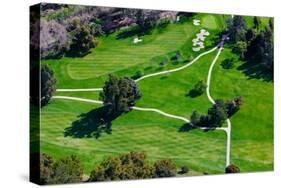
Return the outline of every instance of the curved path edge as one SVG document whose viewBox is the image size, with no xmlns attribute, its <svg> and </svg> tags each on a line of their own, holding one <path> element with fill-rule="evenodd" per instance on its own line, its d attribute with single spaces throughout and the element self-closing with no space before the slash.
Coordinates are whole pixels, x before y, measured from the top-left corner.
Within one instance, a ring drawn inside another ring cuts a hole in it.
<svg viewBox="0 0 281 188">
<path fill-rule="evenodd" d="M 220 47 L 218 52 L 211 65 L 210 66 L 208 73 L 207 81 L 207 85 L 206 90 L 207 96 L 209 100 L 212 104 L 215 104 L 215 102 L 213 98 L 211 97 L 210 93 L 210 89 L 211 77 L 213 68 L 219 57 L 219 56 L 223 49 L 223 47 Z M 229 118 L 226 120 L 227 124 L 227 128 L 225 128 L 225 131 L 227 135 L 226 148 L 226 168 L 230 163 L 230 159 L 231 141 L 231 122 Z"/>
</svg>

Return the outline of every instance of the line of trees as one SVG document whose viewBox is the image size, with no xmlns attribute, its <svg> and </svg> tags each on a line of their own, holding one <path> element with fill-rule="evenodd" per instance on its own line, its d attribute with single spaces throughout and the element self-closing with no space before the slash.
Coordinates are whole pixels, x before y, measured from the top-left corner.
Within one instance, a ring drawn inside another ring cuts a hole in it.
<svg viewBox="0 0 281 188">
<path fill-rule="evenodd" d="M 191 120 L 192 124 L 196 126 L 207 127 L 221 127 L 226 119 L 230 117 L 236 113 L 240 108 L 243 102 L 242 97 L 235 97 L 234 99 L 229 101 L 225 102 L 222 100 L 216 100 L 214 105 L 210 108 L 209 107 L 207 115 L 202 115 L 198 112 L 194 110 L 191 116 Z"/>
<path fill-rule="evenodd" d="M 245 60 L 249 63 L 256 66 L 260 72 L 268 73 L 271 74 L 271 80 L 273 77 L 273 51 L 274 53 L 273 44 L 273 36 L 274 38 L 273 32 L 274 28 L 272 18 L 270 18 L 268 24 L 263 28 L 261 28 L 261 21 L 259 17 L 253 17 L 253 28 L 248 28 L 245 20 L 243 16 L 235 16 L 227 22 L 227 31 L 230 35 L 230 41 L 233 46 L 233 52 L 239 54 L 241 59 Z"/>
<path fill-rule="evenodd" d="M 128 152 L 130 153 L 122 154 L 115 156 L 109 157 L 105 159 L 91 171 L 89 178 L 85 178 L 83 168 L 81 163 L 78 157 L 74 155 L 69 156 L 56 160 L 51 156 L 45 153 L 40 153 L 40 170 L 39 183 L 43 185 L 48 184 L 78 183 L 84 181 L 93 182 L 102 181 L 121 180 L 144 179 L 151 178 L 174 177 L 178 174 L 185 174 L 189 172 L 189 168 L 186 166 L 182 166 L 178 172 L 177 167 L 174 161 L 170 159 L 164 159 L 153 162 L 153 163 L 147 159 L 147 155 L 143 152 Z M 225 168 L 225 173 L 239 173 L 241 169 L 237 166 L 232 164 Z"/>
</svg>

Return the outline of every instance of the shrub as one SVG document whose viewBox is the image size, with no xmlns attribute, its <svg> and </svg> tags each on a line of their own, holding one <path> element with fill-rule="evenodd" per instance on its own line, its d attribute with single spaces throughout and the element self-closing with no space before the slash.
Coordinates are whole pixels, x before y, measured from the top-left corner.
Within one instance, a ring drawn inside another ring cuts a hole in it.
<svg viewBox="0 0 281 188">
<path fill-rule="evenodd" d="M 141 70 L 137 70 L 139 71 L 136 71 L 135 75 L 131 77 L 134 79 L 137 79 L 143 76 L 143 72 Z"/>
<path fill-rule="evenodd" d="M 196 97 L 203 94 L 206 87 L 205 82 L 204 84 L 203 80 L 200 80 L 200 81 L 196 83 L 193 89 L 189 91 L 190 92 L 186 95 L 193 97 Z"/>
<path fill-rule="evenodd" d="M 196 111 L 193 111 L 191 117 L 191 123 L 194 125 L 198 125 L 200 122 L 201 115 Z"/>
<path fill-rule="evenodd" d="M 48 183 L 52 184 L 56 184 L 73 183 L 80 182 L 82 181 L 83 171 L 81 166 L 80 161 L 78 157 L 72 155 L 72 156 L 60 159 L 53 164 L 53 171 L 49 182 Z"/>
<path fill-rule="evenodd" d="M 53 165 L 54 161 L 52 157 L 47 154 L 43 153 L 41 154 L 40 155 L 40 184 L 45 184 L 49 183 L 50 180 L 53 172 Z"/>
<path fill-rule="evenodd" d="M 230 69 L 234 67 L 234 59 L 232 58 L 230 59 L 225 59 L 221 64 L 221 66 L 225 69 Z"/>
<path fill-rule="evenodd" d="M 105 160 L 91 172 L 90 178 L 89 181 L 96 181 L 117 180 L 137 179 L 152 178 L 153 176 L 153 168 L 147 161 L 145 153 L 139 152 L 130 152 L 130 153 L 117 156 L 118 157 L 111 157 Z"/>
<path fill-rule="evenodd" d="M 184 174 L 189 172 L 189 168 L 186 166 L 182 166 L 181 169 L 181 173 Z"/>
<path fill-rule="evenodd" d="M 81 166 L 80 161 L 77 156 L 72 156 L 60 159 L 56 161 L 50 156 L 44 153 L 40 154 L 40 184 L 57 184 L 70 183 L 81 182 L 82 180 L 83 171 Z"/>
<path fill-rule="evenodd" d="M 238 166 L 231 164 L 230 165 L 226 167 L 225 172 L 226 173 L 240 173 L 240 168 Z"/>
<path fill-rule="evenodd" d="M 166 160 L 164 160 L 156 161 L 154 165 L 155 171 L 156 178 L 157 177 L 171 177 L 176 176 L 177 171 L 176 166 L 176 165 L 172 160 L 168 159 Z"/>
</svg>

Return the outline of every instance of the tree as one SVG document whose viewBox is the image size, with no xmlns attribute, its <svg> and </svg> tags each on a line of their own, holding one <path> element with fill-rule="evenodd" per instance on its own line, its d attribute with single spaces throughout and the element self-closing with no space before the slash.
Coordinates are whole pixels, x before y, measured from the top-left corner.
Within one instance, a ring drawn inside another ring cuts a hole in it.
<svg viewBox="0 0 281 188">
<path fill-rule="evenodd" d="M 41 107 L 45 106 L 49 101 L 53 95 L 56 90 L 56 79 L 55 79 L 53 71 L 45 64 L 41 65 L 41 97 L 40 101 L 41 103 Z"/>
<path fill-rule="evenodd" d="M 262 71 L 273 73 L 273 34 L 272 30 L 267 27 L 266 26 L 265 30 L 261 31 L 251 42 L 248 46 L 246 56 L 247 60 L 257 65 L 265 69 Z"/>
<path fill-rule="evenodd" d="M 137 70 L 139 71 L 136 71 L 134 76 L 132 76 L 133 79 L 137 79 L 143 76 L 143 72 L 141 70 Z"/>
<path fill-rule="evenodd" d="M 227 119 L 227 111 L 224 104 L 223 100 L 217 100 L 215 101 L 216 103 L 208 110 L 209 120 L 209 126 L 215 127 L 219 127 L 222 126 L 223 122 Z"/>
<path fill-rule="evenodd" d="M 197 111 L 193 111 L 191 117 L 191 123 L 194 125 L 199 125 L 200 124 L 200 120 L 201 116 Z"/>
<path fill-rule="evenodd" d="M 49 183 L 50 180 L 53 172 L 53 167 L 54 161 L 52 157 L 45 153 L 41 153 L 43 154 L 40 154 L 40 184 L 45 184 Z"/>
<path fill-rule="evenodd" d="M 156 25 L 157 21 L 160 17 L 159 16 L 159 11 L 151 10 L 144 10 L 141 9 L 137 10 L 135 15 L 136 23 L 142 30 L 146 30 L 151 28 Z"/>
<path fill-rule="evenodd" d="M 203 94 L 206 87 L 206 86 L 203 81 L 204 80 L 200 80 L 200 81 L 196 83 L 193 89 L 189 91 L 188 95 L 192 97 L 195 97 Z"/>
<path fill-rule="evenodd" d="M 156 177 L 171 177 L 176 176 L 177 170 L 176 165 L 173 161 L 169 159 L 164 159 L 166 160 L 160 160 L 155 162 L 154 166 L 155 170 L 155 173 Z"/>
<path fill-rule="evenodd" d="M 108 107 L 108 115 L 113 117 L 117 117 L 123 113 L 129 112 L 131 107 L 135 105 L 135 101 L 141 98 L 141 94 L 139 89 L 135 81 L 127 77 L 122 78 L 118 78 L 117 76 L 110 74 L 109 76 L 109 80 L 105 82 L 105 86 L 103 88 L 103 92 L 101 93 L 101 97 L 103 101 L 104 105 Z"/>
<path fill-rule="evenodd" d="M 149 163 L 147 160 L 146 154 L 141 152 L 130 152 L 130 153 L 117 156 L 118 157 L 111 157 L 105 160 L 92 171 L 90 177 L 89 181 L 96 181 L 117 180 L 137 179 L 152 178 L 153 176 L 153 168 Z"/>
<path fill-rule="evenodd" d="M 189 172 L 189 168 L 186 166 L 182 166 L 181 168 L 181 172 L 180 173 L 184 174 Z"/>
<path fill-rule="evenodd" d="M 81 166 L 79 158 L 73 155 L 72 156 L 60 159 L 53 164 L 53 171 L 50 179 L 48 183 L 51 184 L 57 184 L 72 183 L 81 182 L 82 180 L 83 173 L 82 166 Z"/>
<path fill-rule="evenodd" d="M 33 36 L 40 38 L 40 54 L 42 58 L 59 58 L 63 56 L 64 54 L 68 49 L 68 37 L 67 32 L 64 26 L 53 20 L 49 21 L 49 22 L 43 19 L 41 20 L 40 21 L 40 32 L 38 32 L 38 34 L 40 33 L 40 37 L 36 36 Z"/>
<path fill-rule="evenodd" d="M 273 33 L 274 27 L 274 23 L 273 18 L 269 18 L 269 27 L 272 31 Z"/>
<path fill-rule="evenodd" d="M 230 165 L 226 167 L 225 172 L 226 173 L 240 173 L 240 168 L 238 166 L 231 164 Z"/>
<path fill-rule="evenodd" d="M 256 16 L 255 15 L 253 19 L 254 27 L 255 29 L 259 30 L 259 29 L 261 22 L 260 18 Z"/>
<path fill-rule="evenodd" d="M 233 18 L 228 21 L 227 26 L 228 31 L 230 35 L 230 38 L 233 43 L 236 43 L 238 41 L 243 41 L 245 40 L 245 36 L 247 28 L 246 22 L 243 16 L 234 16 Z"/>
<path fill-rule="evenodd" d="M 244 59 L 245 58 L 245 54 L 247 51 L 247 43 L 243 41 L 238 41 L 235 45 L 233 49 L 233 53 L 234 52 L 240 55 L 241 59 Z"/>
<path fill-rule="evenodd" d="M 228 100 L 225 104 L 225 107 L 227 111 L 227 116 L 230 117 L 234 114 L 239 110 L 241 105 L 243 104 L 243 100 L 241 96 L 237 97 L 236 96 L 233 100 L 229 101 Z"/>
<path fill-rule="evenodd" d="M 74 32 L 71 42 L 69 52 L 68 50 L 68 55 L 71 56 L 78 56 L 78 57 L 86 55 L 90 49 L 94 47 L 94 38 L 91 32 L 91 30 L 89 26 L 81 26 L 74 30 Z"/>
</svg>

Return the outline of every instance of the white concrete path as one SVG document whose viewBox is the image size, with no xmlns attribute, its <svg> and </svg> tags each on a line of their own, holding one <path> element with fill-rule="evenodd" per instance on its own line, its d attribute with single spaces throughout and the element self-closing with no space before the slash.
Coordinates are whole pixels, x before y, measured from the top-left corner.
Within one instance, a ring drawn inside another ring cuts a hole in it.
<svg viewBox="0 0 281 188">
<path fill-rule="evenodd" d="M 223 49 L 223 47 L 221 47 L 220 49 L 219 47 L 219 52 L 217 54 L 215 58 L 210 66 L 208 73 L 207 81 L 207 85 L 206 90 L 207 96 L 209 100 L 212 104 L 215 104 L 215 102 L 213 98 L 212 98 L 210 94 L 210 90 L 211 76 L 213 68 L 215 64 L 216 63 L 219 56 Z M 225 131 L 227 135 L 226 152 L 226 165 L 227 167 L 230 163 L 230 159 L 231 135 L 231 123 L 229 118 L 226 120 L 227 124 L 227 128 L 224 128 Z"/>
</svg>

